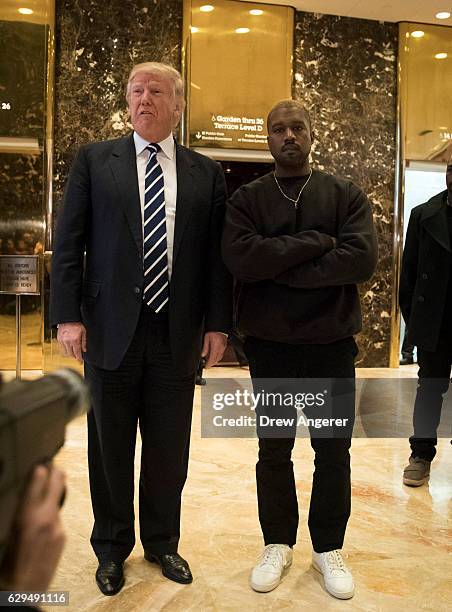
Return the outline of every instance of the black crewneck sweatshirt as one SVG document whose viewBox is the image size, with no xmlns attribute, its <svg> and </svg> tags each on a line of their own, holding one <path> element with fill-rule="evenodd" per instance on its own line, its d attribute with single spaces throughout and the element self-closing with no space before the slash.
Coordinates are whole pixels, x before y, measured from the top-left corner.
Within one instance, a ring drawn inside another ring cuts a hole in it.
<svg viewBox="0 0 452 612">
<path fill-rule="evenodd" d="M 292 344 L 327 344 L 350 336 L 361 330 L 361 315 L 357 285 L 371 278 L 377 262 L 377 242 L 369 202 L 361 190 L 350 181 L 340 179 L 315 169 L 301 196 L 298 208 L 281 194 L 272 172 L 237 190 L 227 204 L 222 246 L 224 261 L 237 281 L 235 296 L 235 323 L 243 334 L 269 340 Z"/>
</svg>

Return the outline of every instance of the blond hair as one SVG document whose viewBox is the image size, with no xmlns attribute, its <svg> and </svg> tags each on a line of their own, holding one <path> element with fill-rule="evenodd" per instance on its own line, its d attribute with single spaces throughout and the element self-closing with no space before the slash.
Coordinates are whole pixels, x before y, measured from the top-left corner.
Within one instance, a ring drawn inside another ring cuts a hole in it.
<svg viewBox="0 0 452 612">
<path fill-rule="evenodd" d="M 132 82 L 137 73 L 142 72 L 153 74 L 157 74 L 165 77 L 172 81 L 174 89 L 174 95 L 178 103 L 183 102 L 184 96 L 184 87 L 182 78 L 180 73 L 170 65 L 158 62 L 144 62 L 133 66 L 129 75 L 126 92 L 126 99 L 128 99 Z"/>
</svg>

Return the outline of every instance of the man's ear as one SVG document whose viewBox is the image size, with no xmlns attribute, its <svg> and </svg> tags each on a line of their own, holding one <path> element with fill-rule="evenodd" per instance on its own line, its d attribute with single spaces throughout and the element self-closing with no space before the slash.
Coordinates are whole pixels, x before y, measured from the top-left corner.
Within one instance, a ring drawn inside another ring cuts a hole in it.
<svg viewBox="0 0 452 612">
<path fill-rule="evenodd" d="M 311 132 L 311 143 L 315 141 L 316 139 L 316 133 L 313 129 Z"/>
<path fill-rule="evenodd" d="M 185 107 L 185 100 L 181 99 L 177 100 L 176 99 L 175 106 L 173 112 L 174 123 L 174 127 L 177 127 L 181 119 L 182 114 Z"/>
<path fill-rule="evenodd" d="M 182 114 L 178 106 L 176 106 L 173 112 L 173 127 L 175 128 L 179 125 L 181 118 L 181 114 Z"/>
</svg>

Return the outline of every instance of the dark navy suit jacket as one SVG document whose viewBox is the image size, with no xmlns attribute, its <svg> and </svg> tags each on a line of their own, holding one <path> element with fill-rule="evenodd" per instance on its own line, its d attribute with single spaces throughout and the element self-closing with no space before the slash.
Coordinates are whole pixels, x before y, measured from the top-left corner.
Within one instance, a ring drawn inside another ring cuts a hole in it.
<svg viewBox="0 0 452 612">
<path fill-rule="evenodd" d="M 66 185 L 62 207 L 59 213 L 52 261 L 51 280 L 51 325 L 65 322 L 82 321 L 87 329 L 87 352 L 84 357 L 91 364 L 108 370 L 117 369 L 135 333 L 142 303 L 143 277 L 143 249 L 142 226 L 134 140 L 132 134 L 119 139 L 83 145 L 77 154 Z M 231 323 L 231 278 L 221 259 L 220 245 L 226 194 L 225 180 L 220 165 L 206 157 L 176 144 L 177 194 L 172 274 L 170 284 L 169 321 L 171 351 L 181 375 L 194 372 L 199 360 L 203 331 L 230 332 Z"/>
</svg>

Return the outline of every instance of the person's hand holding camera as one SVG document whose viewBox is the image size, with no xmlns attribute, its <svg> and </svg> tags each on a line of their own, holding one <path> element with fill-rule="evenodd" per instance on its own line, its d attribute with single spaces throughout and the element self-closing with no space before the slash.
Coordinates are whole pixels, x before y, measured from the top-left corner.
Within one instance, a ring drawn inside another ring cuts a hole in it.
<svg viewBox="0 0 452 612">
<path fill-rule="evenodd" d="M 52 466 L 47 467 L 40 465 L 35 468 L 24 496 L 22 504 L 19 510 L 15 528 L 16 537 L 13 560 L 9 575 L 10 589 L 17 591 L 25 591 L 42 592 L 48 589 L 64 547 L 65 537 L 60 516 L 60 506 L 65 487 L 65 474 L 60 470 Z"/>
</svg>

